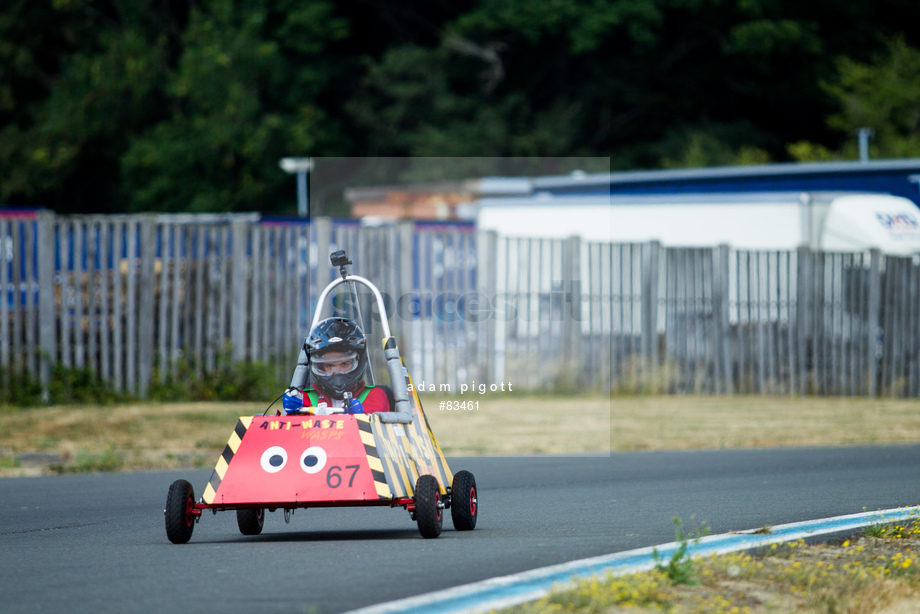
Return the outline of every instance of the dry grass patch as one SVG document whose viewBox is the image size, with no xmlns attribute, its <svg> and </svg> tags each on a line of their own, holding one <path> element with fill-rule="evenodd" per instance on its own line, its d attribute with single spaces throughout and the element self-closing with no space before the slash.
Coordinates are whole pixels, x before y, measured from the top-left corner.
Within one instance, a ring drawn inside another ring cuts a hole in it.
<svg viewBox="0 0 920 614">
<path fill-rule="evenodd" d="M 898 399 L 749 396 L 726 397 L 650 396 L 646 397 L 616 397 L 611 400 L 612 446 L 614 450 L 649 449 L 751 448 L 760 447 L 920 442 L 920 417 L 916 400 Z"/>
<path fill-rule="evenodd" d="M 459 397 L 465 401 L 478 401 L 478 410 L 439 410 L 441 401 L 456 401 L 458 397 L 443 397 L 423 395 L 421 399 L 429 421 L 441 447 L 448 455 L 516 454 L 606 453 L 610 451 L 611 435 L 611 403 L 609 398 L 594 396 L 575 398 L 551 397 L 533 397 L 507 394 Z"/>
<path fill-rule="evenodd" d="M 916 412 L 916 400 L 849 398 L 650 396 L 619 397 L 587 396 L 532 396 L 501 394 L 451 396 L 423 395 L 422 400 L 439 443 L 447 455 L 602 453 L 630 450 L 660 450 L 903 443 L 920 441 L 920 412 Z M 35 473 L 34 461 L 17 463 L 16 459 L 25 455 L 43 454 L 56 457 L 52 462 L 72 464 L 79 455 L 91 459 L 81 465 L 93 470 L 93 455 L 120 455 L 125 469 L 213 466 L 239 416 L 261 413 L 266 407 L 261 403 L 179 403 L 0 409 L 0 475 Z M 478 401 L 478 410 L 440 410 L 440 401 Z"/>
<path fill-rule="evenodd" d="M 459 398 L 424 394 L 422 398 L 429 419 L 442 447 L 450 454 L 522 454 L 596 452 L 637 450 L 665 450 L 908 443 L 920 441 L 920 417 L 916 400 L 892 399 L 745 396 L 727 397 L 677 396 L 563 397 L 510 395 L 460 396 L 464 400 L 479 400 L 479 409 L 471 411 L 438 410 L 440 402 Z"/>
<path fill-rule="evenodd" d="M 44 466 L 37 469 L 23 462 L 17 467 L 5 467 L 0 462 L 0 475 L 25 475 L 39 473 L 48 469 L 59 472 L 213 466 L 239 416 L 261 413 L 265 406 L 248 403 L 184 403 L 180 404 L 136 404 L 116 406 L 74 406 L 25 409 L 0 413 L 0 449 L 6 458 L 19 458 L 25 455 L 40 455 Z"/>
</svg>

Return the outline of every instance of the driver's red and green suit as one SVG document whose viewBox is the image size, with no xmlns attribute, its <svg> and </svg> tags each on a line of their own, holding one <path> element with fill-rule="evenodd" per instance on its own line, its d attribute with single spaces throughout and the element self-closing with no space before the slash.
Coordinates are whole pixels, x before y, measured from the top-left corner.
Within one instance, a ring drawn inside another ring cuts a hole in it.
<svg viewBox="0 0 920 614">
<path fill-rule="evenodd" d="M 382 388 L 376 387 L 369 387 L 362 383 L 354 394 L 354 398 L 361 402 L 363 406 L 365 414 L 373 413 L 383 411 L 389 411 L 389 402 L 386 394 Z M 304 407 L 317 407 L 320 402 L 326 403 L 329 408 L 338 407 L 342 406 L 341 398 L 335 403 L 328 397 L 318 390 L 311 388 L 304 388 L 303 393 Z"/>
</svg>

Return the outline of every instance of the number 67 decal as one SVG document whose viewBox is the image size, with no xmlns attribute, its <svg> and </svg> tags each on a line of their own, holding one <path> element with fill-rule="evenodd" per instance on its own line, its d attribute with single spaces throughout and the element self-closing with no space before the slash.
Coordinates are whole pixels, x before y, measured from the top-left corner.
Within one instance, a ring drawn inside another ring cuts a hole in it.
<svg viewBox="0 0 920 614">
<path fill-rule="evenodd" d="M 338 488 L 342 482 L 342 477 L 339 472 L 343 469 L 335 464 L 329 468 L 326 478 L 327 484 L 330 488 Z M 358 471 L 361 465 L 349 465 L 344 468 L 352 470 L 352 472 L 348 482 L 348 487 L 351 487 Z"/>
</svg>

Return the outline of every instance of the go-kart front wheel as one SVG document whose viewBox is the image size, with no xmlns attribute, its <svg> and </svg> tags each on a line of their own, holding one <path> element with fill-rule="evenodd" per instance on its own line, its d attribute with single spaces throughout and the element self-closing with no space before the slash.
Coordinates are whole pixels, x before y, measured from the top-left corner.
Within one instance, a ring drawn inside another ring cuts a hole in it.
<svg viewBox="0 0 920 614">
<path fill-rule="evenodd" d="M 179 479 L 170 486 L 164 512 L 167 537 L 172 543 L 179 544 L 187 543 L 191 538 L 195 524 L 195 517 L 192 513 L 194 509 L 194 493 L 192 485 L 185 480 Z"/>
<path fill-rule="evenodd" d="M 237 509 L 237 515 L 238 527 L 243 535 L 259 535 L 263 528 L 265 512 L 261 507 L 257 509 Z"/>
<path fill-rule="evenodd" d="M 475 529 L 478 515 L 478 492 L 473 474 L 467 471 L 461 471 L 454 475 L 451 492 L 451 503 L 450 507 L 452 520 L 456 531 L 465 531 Z"/>
<path fill-rule="evenodd" d="M 437 538 L 442 530 L 442 513 L 443 505 L 441 499 L 439 483 L 433 475 L 423 475 L 418 478 L 415 489 L 415 515 L 421 535 L 426 538 Z"/>
</svg>

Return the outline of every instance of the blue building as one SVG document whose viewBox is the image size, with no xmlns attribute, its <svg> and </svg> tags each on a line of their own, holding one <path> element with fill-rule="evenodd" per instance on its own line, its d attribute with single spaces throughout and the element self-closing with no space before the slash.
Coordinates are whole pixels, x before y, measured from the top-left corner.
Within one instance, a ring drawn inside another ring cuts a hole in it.
<svg viewBox="0 0 920 614">
<path fill-rule="evenodd" d="M 534 178 L 532 182 L 532 193 L 544 192 L 561 196 L 592 195 L 608 193 L 612 195 L 732 192 L 843 191 L 881 192 L 908 198 L 920 205 L 920 158 L 908 159 L 841 162 L 795 163 L 691 169 L 618 172 L 603 174 L 575 173 L 571 175 Z"/>
</svg>

